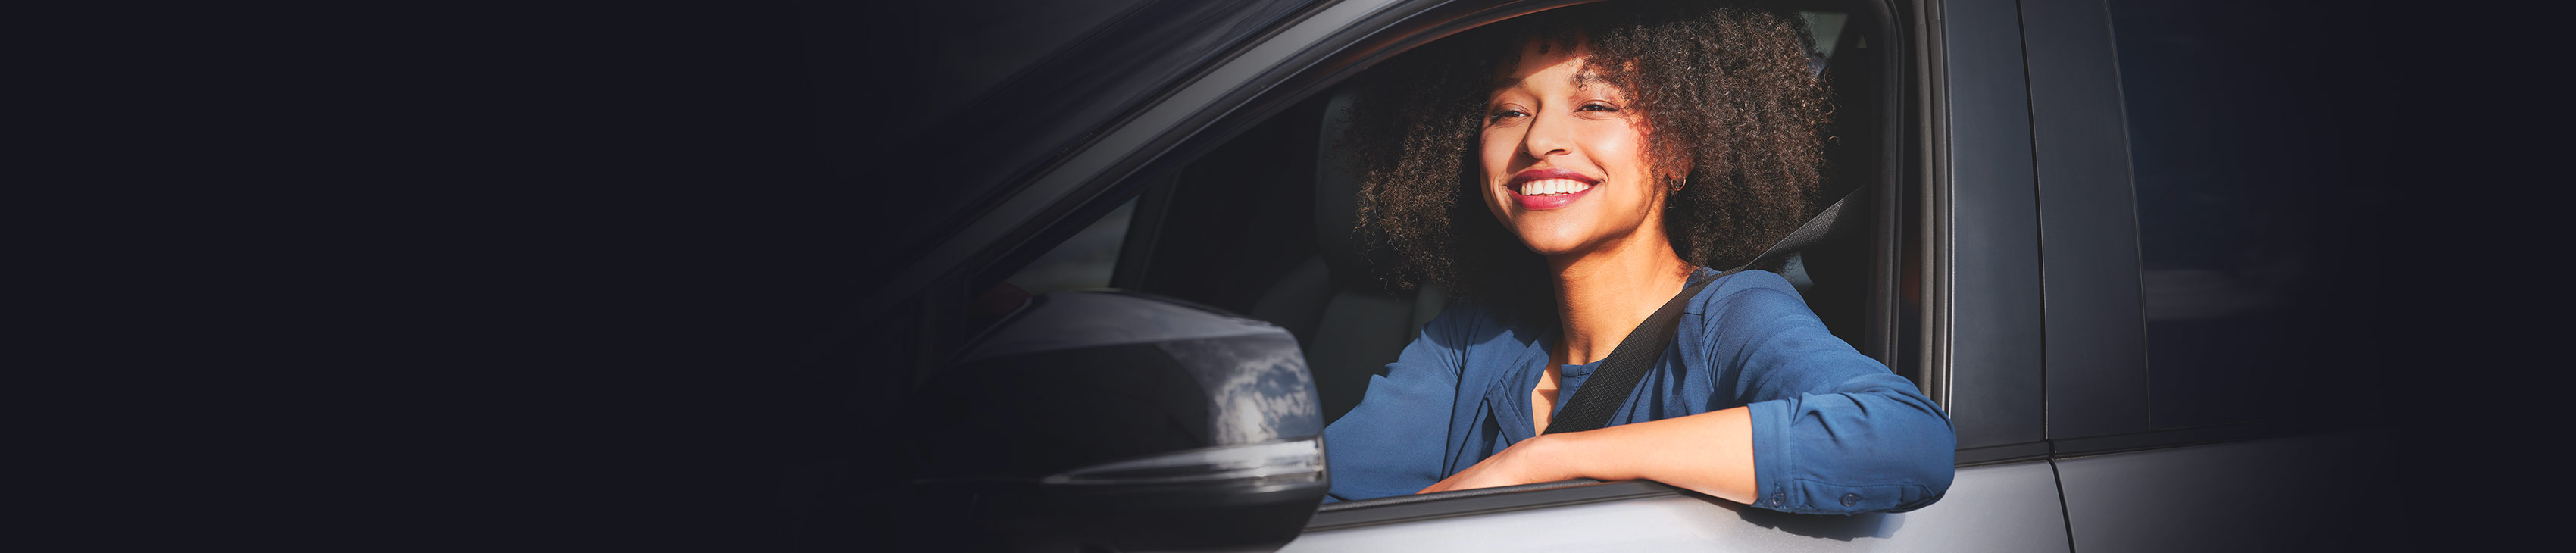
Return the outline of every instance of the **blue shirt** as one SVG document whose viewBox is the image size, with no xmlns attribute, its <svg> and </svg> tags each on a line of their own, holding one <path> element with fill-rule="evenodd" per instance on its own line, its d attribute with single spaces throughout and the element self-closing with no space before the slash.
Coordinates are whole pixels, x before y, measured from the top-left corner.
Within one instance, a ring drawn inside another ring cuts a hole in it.
<svg viewBox="0 0 2576 553">
<path fill-rule="evenodd" d="M 1906 380 L 1829 333 L 1788 282 L 1776 273 L 1746 270 L 1711 283 L 1688 303 L 1674 339 L 1610 420 L 1612 425 L 1663 419 L 1743 406 L 1749 407 L 1759 507 L 1789 512 L 1841 514 L 1911 510 L 1935 502 L 1952 481 L 1955 435 L 1942 411 Z M 1373 376 L 1362 403 L 1326 429 L 1332 499 L 1354 500 L 1414 493 L 1536 434 L 1529 399 L 1550 359 L 1545 347 L 1556 341 L 1555 320 L 1503 326 L 1488 310 L 1460 303 L 1433 319 L 1382 376 Z M 1558 409 L 1571 402 L 1599 362 L 1561 367 Z M 1716 273 L 1703 267 L 1694 279 Z"/>
</svg>

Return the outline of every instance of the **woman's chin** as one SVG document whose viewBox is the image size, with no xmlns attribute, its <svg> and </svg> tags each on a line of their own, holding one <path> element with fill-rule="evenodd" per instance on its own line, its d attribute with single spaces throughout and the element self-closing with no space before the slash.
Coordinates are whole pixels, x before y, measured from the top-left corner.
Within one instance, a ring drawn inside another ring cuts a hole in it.
<svg viewBox="0 0 2576 553">
<path fill-rule="evenodd" d="M 1523 244 L 1532 251 L 1546 257 L 1555 257 L 1580 254 L 1590 249 L 1591 243 L 1583 237 L 1571 235 L 1574 233 L 1537 233 L 1523 232 L 1521 236 Z"/>
</svg>

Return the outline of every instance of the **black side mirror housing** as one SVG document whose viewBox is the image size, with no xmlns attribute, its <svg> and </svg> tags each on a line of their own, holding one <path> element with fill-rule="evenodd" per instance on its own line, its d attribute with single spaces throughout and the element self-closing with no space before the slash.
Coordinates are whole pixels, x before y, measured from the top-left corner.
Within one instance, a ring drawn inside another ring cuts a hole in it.
<svg viewBox="0 0 2576 553">
<path fill-rule="evenodd" d="M 1087 291 L 1043 294 L 972 341 L 953 363 L 907 401 L 906 444 L 912 462 L 909 534 L 944 536 L 956 542 L 911 544 L 951 550 L 1108 551 L 1150 550 L 1273 550 L 1295 538 L 1319 505 L 1329 484 L 1323 452 L 1321 410 L 1301 351 L 1292 335 L 1279 327 L 1186 302 L 1131 292 Z"/>
</svg>

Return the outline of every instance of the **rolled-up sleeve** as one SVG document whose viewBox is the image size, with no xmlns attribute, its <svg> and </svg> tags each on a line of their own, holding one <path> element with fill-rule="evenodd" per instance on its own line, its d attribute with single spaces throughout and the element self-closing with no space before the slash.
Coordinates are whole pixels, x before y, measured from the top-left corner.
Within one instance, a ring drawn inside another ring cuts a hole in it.
<svg viewBox="0 0 2576 553">
<path fill-rule="evenodd" d="M 1468 327 L 1478 318 L 1470 308 L 1451 308 L 1427 324 L 1382 375 L 1372 376 L 1361 403 L 1326 429 L 1327 468 L 1332 482 L 1328 501 L 1356 500 L 1411 494 L 1443 479 L 1443 456 L 1463 368 L 1462 344 Z"/>
<path fill-rule="evenodd" d="M 1831 334 L 1800 300 L 1784 290 L 1754 289 L 1728 295 L 1722 317 L 1709 326 L 1710 359 L 1739 364 L 1742 372 L 1733 389 L 1718 391 L 1749 407 L 1758 491 L 1754 506 L 1786 512 L 1828 514 L 1907 511 L 1929 505 L 1945 493 L 1952 480 L 1956 436 L 1945 415 L 1911 383 Z"/>
</svg>

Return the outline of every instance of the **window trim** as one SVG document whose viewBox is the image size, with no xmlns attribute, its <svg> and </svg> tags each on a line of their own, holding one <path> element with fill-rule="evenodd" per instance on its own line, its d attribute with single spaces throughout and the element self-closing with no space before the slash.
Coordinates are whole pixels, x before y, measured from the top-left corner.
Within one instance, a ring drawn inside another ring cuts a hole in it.
<svg viewBox="0 0 2576 553">
<path fill-rule="evenodd" d="M 1926 359 L 1942 393 L 1933 396 L 1950 413 L 1961 450 L 2045 440 L 2045 375 L 2042 362 L 2042 298 L 2040 294 L 2039 231 L 2026 79 L 2018 9 L 2012 0 L 1927 0 L 1924 43 L 1930 78 L 1927 93 L 1931 123 L 1925 213 L 1924 302 Z"/>
<path fill-rule="evenodd" d="M 2326 429 L 2308 421 L 2292 419 L 2265 419 L 2249 421 L 2145 431 L 2139 432 L 2054 440 L 2049 443 L 2050 455 L 2060 459 L 2187 446 L 2288 437 L 2315 433 Z"/>
<path fill-rule="evenodd" d="M 1864 326 L 1862 351 L 1903 376 L 1907 372 L 1927 397 L 1936 397 L 1937 382 L 1928 366 L 1912 367 L 1899 365 L 1905 357 L 1898 351 L 1904 326 L 1900 321 L 1905 249 L 1919 246 L 1905 242 L 1902 226 L 1908 221 L 1905 199 L 1909 188 L 1924 181 L 1915 177 L 1906 163 L 1927 144 L 1911 131 L 1925 127 L 1925 111 L 1909 100 L 1919 95 L 1918 72 L 1909 71 L 1922 51 L 1898 9 L 1886 0 L 1856 0 L 1848 3 L 1854 12 L 1847 15 L 1844 41 L 1835 48 L 1838 54 L 1870 37 L 1881 41 L 1871 47 L 1887 54 L 1879 55 L 1877 108 L 1879 155 L 1872 181 L 1875 225 L 1869 237 L 1871 250 L 1870 283 L 1863 309 L 1869 318 Z M 1870 33 L 1851 32 L 1864 23 L 1873 25 Z"/>
<path fill-rule="evenodd" d="M 2041 226 L 2042 283 L 2047 314 L 2044 331 L 2048 404 L 2048 438 L 2063 439 L 2129 433 L 2151 429 L 2137 227 L 2125 119 L 2107 6 L 2099 1 L 2031 0 L 2021 3 L 2029 68 L 2033 148 Z"/>
<path fill-rule="evenodd" d="M 1586 479 L 1493 488 L 1448 491 L 1429 494 L 1325 504 L 1308 523 L 1303 532 L 1315 532 L 1429 520 L 1472 516 L 1502 512 L 1644 498 L 1698 494 L 1649 480 L 1631 480 L 1604 482 Z"/>
<path fill-rule="evenodd" d="M 1111 288 L 1135 290 L 1144 282 L 1164 228 L 1172 190 L 1180 173 L 1174 170 L 1143 186 L 1136 199 L 1137 205 L 1110 280 Z"/>
</svg>

